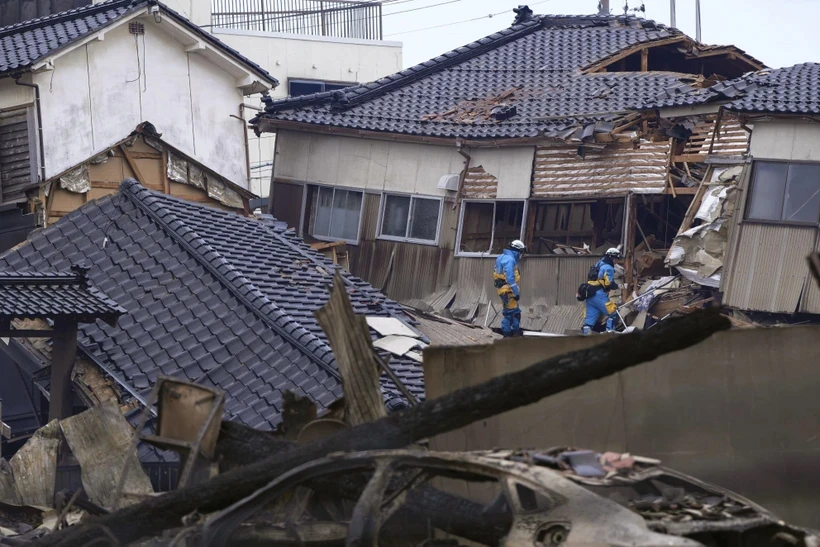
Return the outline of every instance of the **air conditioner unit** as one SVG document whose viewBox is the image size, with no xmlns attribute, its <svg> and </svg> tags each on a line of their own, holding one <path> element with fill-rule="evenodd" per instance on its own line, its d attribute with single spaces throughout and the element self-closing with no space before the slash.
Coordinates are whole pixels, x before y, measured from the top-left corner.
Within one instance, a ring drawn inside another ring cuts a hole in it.
<svg viewBox="0 0 820 547">
<path fill-rule="evenodd" d="M 457 191 L 459 182 L 460 175 L 456 174 L 450 174 L 442 176 L 439 180 L 438 185 L 438 189 L 444 189 L 448 191 Z"/>
</svg>

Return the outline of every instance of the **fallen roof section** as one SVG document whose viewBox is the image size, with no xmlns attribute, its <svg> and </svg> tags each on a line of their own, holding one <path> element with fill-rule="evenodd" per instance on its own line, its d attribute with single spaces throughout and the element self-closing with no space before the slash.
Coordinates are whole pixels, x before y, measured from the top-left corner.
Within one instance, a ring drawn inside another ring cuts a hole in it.
<svg viewBox="0 0 820 547">
<path fill-rule="evenodd" d="M 323 410 L 343 393 L 328 341 L 312 313 L 329 299 L 328 287 L 336 267 L 284 228 L 186 202 L 145 189 L 132 179 L 121 184 L 118 194 L 90 202 L 30 237 L 28 243 L 0 257 L 0 271 L 63 270 L 72 261 L 84 260 L 92 265 L 88 278 L 127 310 L 116 328 L 98 324 L 82 326 L 79 337 L 80 348 L 103 370 L 121 383 L 124 400 L 143 399 L 160 375 L 173 375 L 226 390 L 226 416 L 253 427 L 271 429 L 279 422 L 284 390 L 308 395 Z M 409 324 L 411 320 L 396 305 L 362 280 L 344 273 L 345 284 L 356 313 L 398 318 Z M 389 366 L 418 398 L 424 398 L 422 367 L 411 358 L 392 358 Z M 387 400 L 402 397 L 393 383 L 382 377 L 382 386 Z"/>
</svg>

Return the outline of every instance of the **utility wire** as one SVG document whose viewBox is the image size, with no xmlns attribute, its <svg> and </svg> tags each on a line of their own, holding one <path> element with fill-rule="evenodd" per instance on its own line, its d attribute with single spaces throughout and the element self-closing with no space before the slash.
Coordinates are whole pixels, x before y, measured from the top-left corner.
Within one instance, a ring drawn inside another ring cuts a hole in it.
<svg viewBox="0 0 820 547">
<path fill-rule="evenodd" d="M 407 34 L 452 26 L 456 25 L 490 18 L 510 13 L 510 9 L 496 13 L 492 13 L 484 16 L 438 25 L 394 33 L 385 35 L 385 37 L 402 35 Z M 533 6 L 545 3 L 551 0 L 543 0 L 529 4 L 529 6 Z"/>
</svg>

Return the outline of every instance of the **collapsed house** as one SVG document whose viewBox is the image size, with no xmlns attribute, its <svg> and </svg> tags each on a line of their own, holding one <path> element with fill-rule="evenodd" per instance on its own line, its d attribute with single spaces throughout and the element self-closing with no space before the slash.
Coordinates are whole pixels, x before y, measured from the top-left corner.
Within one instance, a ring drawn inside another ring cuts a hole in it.
<svg viewBox="0 0 820 547">
<path fill-rule="evenodd" d="M 688 224 L 684 224 L 667 261 L 700 283 L 721 290 L 724 305 L 740 310 L 770 314 L 820 314 L 820 293 L 810 274 L 805 257 L 818 249 L 820 218 L 820 157 L 817 145 L 820 140 L 820 129 L 815 118 L 820 111 L 817 95 L 820 90 L 820 64 L 809 63 L 772 70 L 762 70 L 700 90 L 680 90 L 656 104 L 657 113 L 672 130 L 685 133 L 706 119 L 716 119 L 714 142 L 718 143 L 739 126 L 749 134 L 748 154 L 731 157 L 710 144 L 708 162 L 716 174 L 701 184 Z"/>
<path fill-rule="evenodd" d="M 155 178 L 155 158 L 140 155 L 159 151 L 133 150 L 124 174 L 112 181 L 110 172 L 87 192 L 78 192 L 72 171 L 85 162 L 96 166 L 101 155 L 117 149 L 109 163 L 94 170 L 112 169 L 123 155 L 121 145 L 137 125 L 149 120 L 160 120 L 164 142 L 213 175 L 213 181 L 229 181 L 247 194 L 249 170 L 243 98 L 273 88 L 279 82 L 266 71 L 178 13 L 155 1 L 108 0 L 0 28 L 0 241 L 0 252 L 20 242 L 33 228 L 45 225 L 53 213 L 71 211 L 88 198 L 98 197 L 129 176 Z M 56 179 L 61 179 L 59 186 L 75 193 L 58 210 L 50 211 L 54 197 L 48 192 Z"/>
<path fill-rule="evenodd" d="M 696 144 L 710 139 L 715 120 L 702 124 L 683 143 L 669 136 L 655 112 L 640 108 L 669 93 L 705 87 L 764 66 L 734 46 L 705 46 L 672 28 L 632 17 L 586 16 L 536 16 L 524 6 L 510 28 L 373 83 L 330 92 L 269 102 L 264 112 L 252 120 L 257 132 L 277 133 L 270 212 L 310 240 L 345 242 L 351 271 L 374 284 L 396 300 L 488 326 L 499 326 L 501 315 L 489 273 L 493 258 L 514 239 L 524 240 L 530 252 L 521 265 L 523 329 L 559 333 L 580 328 L 582 312 L 575 298 L 577 286 L 606 248 L 621 244 L 627 257 L 623 279 L 634 291 L 642 275 L 668 272 L 662 261 L 684 217 L 702 174 L 674 162 L 678 156 L 700 154 Z M 746 135 L 741 128 L 735 147 L 745 151 Z"/>
<path fill-rule="evenodd" d="M 329 285 L 337 268 L 273 219 L 256 220 L 188 202 L 147 189 L 134 180 L 126 180 L 117 193 L 91 201 L 45 228 L 34 232 L 24 244 L 0 257 L 0 272 L 64 272 L 80 262 L 86 265 L 88 282 L 126 311 L 113 326 L 99 321 L 81 325 L 77 337 L 77 356 L 70 373 L 75 392 L 72 412 L 102 404 L 116 404 L 134 424 L 159 376 L 170 376 L 225 390 L 225 417 L 259 429 L 274 429 L 280 421 L 286 390 L 314 401 L 321 413 L 342 396 L 341 379 L 329 342 L 313 313 L 329 299 Z M 416 400 L 425 398 L 420 349 L 431 340 L 416 328 L 417 322 L 399 306 L 358 278 L 343 271 L 343 281 L 356 313 L 367 317 L 374 343 L 392 371 L 392 380 L 384 375 L 380 384 L 389 410 L 406 407 L 405 390 Z M 12 450 L 44 423 L 50 390 L 48 367 L 52 347 L 31 331 L 32 341 L 16 337 L 13 329 L 0 346 L 0 364 L 4 366 L 0 397 L 16 402 Z M 144 465 L 156 464 L 166 472 L 174 457 L 143 445 L 140 454 Z M 49 328 L 30 314 L 20 313 L 11 324 L 16 329 Z M 427 320 L 426 328 L 446 333 L 449 327 L 441 321 Z M 477 329 L 454 326 L 452 338 L 465 337 L 458 329 Z"/>
</svg>

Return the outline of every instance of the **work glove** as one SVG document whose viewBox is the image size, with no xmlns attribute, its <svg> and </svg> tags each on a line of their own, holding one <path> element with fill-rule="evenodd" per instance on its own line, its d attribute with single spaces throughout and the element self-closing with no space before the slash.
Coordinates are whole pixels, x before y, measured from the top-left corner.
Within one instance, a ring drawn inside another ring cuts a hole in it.
<svg viewBox="0 0 820 547">
<path fill-rule="evenodd" d="M 514 298 L 513 299 L 517 302 L 519 301 L 520 297 L 520 295 L 516 295 L 512 297 Z"/>
</svg>

